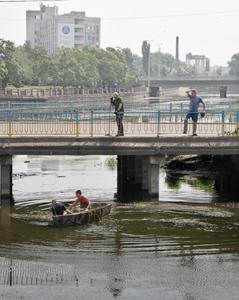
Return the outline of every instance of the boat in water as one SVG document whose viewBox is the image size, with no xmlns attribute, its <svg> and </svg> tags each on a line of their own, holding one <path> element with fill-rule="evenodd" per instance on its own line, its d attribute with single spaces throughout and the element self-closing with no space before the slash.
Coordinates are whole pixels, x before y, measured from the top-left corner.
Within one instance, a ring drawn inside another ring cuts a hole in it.
<svg viewBox="0 0 239 300">
<path fill-rule="evenodd" d="M 71 214 L 60 215 L 52 216 L 52 220 L 49 224 L 49 226 L 60 227 L 64 227 L 78 225 L 85 225 L 96 222 L 100 221 L 104 216 L 109 215 L 112 207 L 112 204 L 102 203 L 92 203 L 91 208 L 88 210 L 81 210 L 77 212 L 75 212 Z"/>
</svg>

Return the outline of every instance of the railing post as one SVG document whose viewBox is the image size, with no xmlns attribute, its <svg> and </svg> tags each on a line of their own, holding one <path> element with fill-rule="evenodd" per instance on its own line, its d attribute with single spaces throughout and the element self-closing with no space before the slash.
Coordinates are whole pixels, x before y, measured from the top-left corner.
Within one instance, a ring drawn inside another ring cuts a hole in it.
<svg viewBox="0 0 239 300">
<path fill-rule="evenodd" d="M 223 110 L 221 113 L 222 128 L 222 132 L 221 132 L 224 137 L 225 131 L 225 113 Z"/>
<path fill-rule="evenodd" d="M 80 135 L 80 118 L 79 111 L 77 111 L 76 114 L 76 137 L 79 137 Z"/>
<path fill-rule="evenodd" d="M 237 112 L 236 113 L 236 119 L 237 127 L 239 130 L 239 111 Z"/>
<path fill-rule="evenodd" d="M 13 133 L 12 132 L 12 122 L 11 107 L 11 103 L 12 102 L 8 101 L 7 114 L 7 122 L 8 128 L 7 133 L 9 137 L 11 137 Z"/>
<path fill-rule="evenodd" d="M 170 124 L 172 121 L 172 114 L 173 106 L 171 101 L 170 106 Z"/>
<path fill-rule="evenodd" d="M 90 136 L 93 137 L 93 125 L 94 117 L 94 113 L 95 112 L 91 111 L 91 115 L 90 128 Z"/>
<path fill-rule="evenodd" d="M 159 110 L 157 113 L 157 138 L 159 136 L 160 132 L 160 123 L 161 113 Z"/>
</svg>

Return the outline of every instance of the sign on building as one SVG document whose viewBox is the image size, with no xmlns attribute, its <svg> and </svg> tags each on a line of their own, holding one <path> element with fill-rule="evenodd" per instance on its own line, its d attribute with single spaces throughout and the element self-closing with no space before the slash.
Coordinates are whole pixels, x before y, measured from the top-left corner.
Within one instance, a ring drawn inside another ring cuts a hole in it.
<svg viewBox="0 0 239 300">
<path fill-rule="evenodd" d="M 68 48 L 74 48 L 74 24 L 66 23 L 61 23 L 59 24 L 58 25 L 58 47 L 61 48 L 61 47 Z"/>
</svg>

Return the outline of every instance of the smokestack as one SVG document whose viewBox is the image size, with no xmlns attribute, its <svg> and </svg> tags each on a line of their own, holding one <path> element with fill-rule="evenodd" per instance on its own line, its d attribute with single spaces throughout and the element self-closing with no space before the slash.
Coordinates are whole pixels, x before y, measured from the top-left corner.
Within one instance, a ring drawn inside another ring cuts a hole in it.
<svg viewBox="0 0 239 300">
<path fill-rule="evenodd" d="M 175 56 L 176 60 L 179 60 L 179 38 L 177 35 L 176 40 L 176 58 Z"/>
</svg>

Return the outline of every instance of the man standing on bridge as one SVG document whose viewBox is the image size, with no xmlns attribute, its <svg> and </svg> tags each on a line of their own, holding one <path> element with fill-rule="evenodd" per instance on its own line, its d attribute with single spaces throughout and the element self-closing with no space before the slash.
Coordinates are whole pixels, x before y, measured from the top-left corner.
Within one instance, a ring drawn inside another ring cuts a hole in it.
<svg viewBox="0 0 239 300">
<path fill-rule="evenodd" d="M 118 132 L 116 136 L 124 136 L 123 125 L 124 107 L 122 99 L 120 97 L 118 92 L 114 92 L 110 100 L 112 105 L 113 105 L 115 109 L 116 121 L 118 129 Z"/>
<path fill-rule="evenodd" d="M 199 105 L 202 104 L 203 106 L 203 112 L 201 113 L 201 117 L 204 117 L 205 115 L 205 108 L 206 108 L 205 104 L 201 98 L 197 96 L 197 91 L 194 89 L 190 89 L 192 90 L 187 91 L 186 92 L 190 100 L 189 106 L 189 110 L 184 121 L 184 129 L 183 133 L 186 134 L 188 129 L 188 119 L 190 119 L 191 118 L 193 122 L 193 136 L 197 136 L 196 132 L 197 128 L 198 115 Z M 189 92 L 191 91 L 191 93 Z"/>
</svg>

